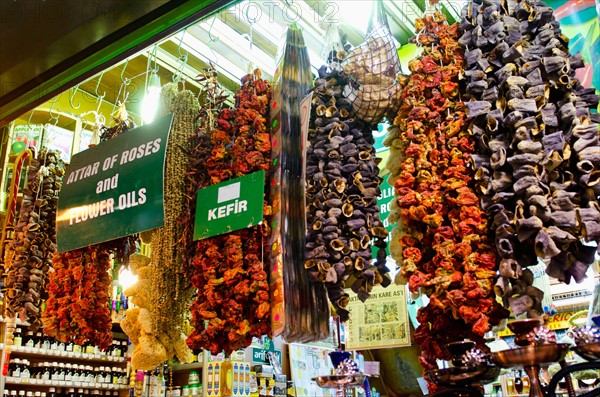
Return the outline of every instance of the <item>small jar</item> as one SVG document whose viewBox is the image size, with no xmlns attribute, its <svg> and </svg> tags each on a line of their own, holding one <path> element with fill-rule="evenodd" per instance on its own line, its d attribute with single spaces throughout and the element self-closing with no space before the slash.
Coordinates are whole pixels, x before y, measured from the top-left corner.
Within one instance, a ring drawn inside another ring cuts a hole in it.
<svg viewBox="0 0 600 397">
<path fill-rule="evenodd" d="M 200 379 L 199 374 L 197 371 L 190 371 L 188 380 L 188 384 L 193 385 L 198 384 L 200 383 Z"/>
</svg>

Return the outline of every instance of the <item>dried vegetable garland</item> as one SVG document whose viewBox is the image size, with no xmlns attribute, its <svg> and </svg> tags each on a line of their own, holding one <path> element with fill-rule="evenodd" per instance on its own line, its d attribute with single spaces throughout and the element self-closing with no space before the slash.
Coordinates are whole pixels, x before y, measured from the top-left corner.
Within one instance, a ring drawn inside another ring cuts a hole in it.
<svg viewBox="0 0 600 397">
<path fill-rule="evenodd" d="M 4 259 L 5 273 L 4 277 L 6 306 L 6 315 L 11 318 L 18 315 L 21 320 L 30 322 L 29 330 L 36 331 L 41 325 L 41 306 L 44 290 L 53 256 L 57 249 L 55 224 L 58 195 L 65 170 L 63 163 L 58 152 L 42 149 L 36 159 L 32 160 L 28 169 L 28 177 L 19 214 L 19 218 L 16 224 L 12 240 L 8 242 Z"/>
<path fill-rule="evenodd" d="M 150 290 L 148 307 L 150 327 L 147 340 L 152 342 L 146 352 L 141 352 L 136 361 L 141 369 L 155 366 L 166 359 L 172 358 L 175 353 L 180 362 L 188 362 L 192 353 L 185 347 L 185 336 L 189 328 L 186 318 L 193 291 L 188 286 L 190 281 L 183 270 L 184 253 L 180 242 L 184 227 L 179 220 L 185 212 L 186 198 L 185 181 L 189 158 L 187 154 L 191 148 L 194 134 L 194 120 L 199 111 L 199 103 L 195 95 L 189 90 L 179 91 L 176 83 L 169 83 L 163 86 L 161 93 L 161 110 L 162 114 L 173 113 L 174 117 L 169 138 L 165 163 L 164 198 L 165 215 L 164 226 L 154 231 L 151 238 L 151 247 L 150 262 L 148 267 Z"/>
<path fill-rule="evenodd" d="M 234 350 L 246 347 L 251 343 L 253 337 L 270 334 L 270 317 L 269 286 L 264 261 L 268 256 L 268 222 L 263 225 L 197 241 L 194 257 L 190 261 L 191 280 L 198 293 L 191 307 L 193 330 L 186 342 L 191 349 L 209 349 L 214 355 L 224 350 L 228 355 Z M 262 79 L 260 70 L 255 70 L 253 74 L 245 76 L 240 89 L 236 94 L 236 109 L 222 109 L 211 132 L 199 130 L 198 141 L 206 140 L 203 136 L 210 134 L 211 151 L 204 165 L 208 178 L 199 178 L 205 185 L 193 185 L 197 189 L 261 170 L 268 171 L 270 166 L 271 139 L 268 126 L 271 87 L 269 82 Z M 197 161 L 189 171 L 189 175 L 202 175 L 201 165 Z M 263 213 L 267 218 L 271 213 L 271 206 L 265 200 Z M 206 156 L 205 150 L 196 145 L 194 154 Z M 196 195 L 192 188 L 191 194 Z"/>
<path fill-rule="evenodd" d="M 341 95 L 348 82 L 336 71 L 323 67 L 315 84 L 312 101 L 311 120 L 308 139 L 306 176 L 307 186 L 306 196 L 307 208 L 307 258 L 305 265 L 313 281 L 325 283 L 330 301 L 342 321 L 348 321 L 349 295 L 343 290 L 347 280 L 363 302 L 367 299 L 373 286 L 381 284 L 388 285 L 391 281 L 384 275 L 389 271 L 386 267 L 385 239 L 388 233 L 379 217 L 377 199 L 380 194 L 380 183 L 378 162 L 375 156 L 374 142 L 370 124 L 354 117 L 351 101 Z M 378 249 L 378 261 L 375 267 L 372 263 L 372 242 Z M 337 58 L 343 58 L 344 53 L 340 51 Z"/>
<path fill-rule="evenodd" d="M 581 54 L 569 55 L 568 40 L 561 32 L 552 10 L 542 2 L 514 1 L 503 3 L 495 2 L 473 3 L 464 9 L 461 27 L 464 31 L 459 43 L 468 48 L 465 54 L 466 67 L 464 83 L 469 116 L 473 118 L 472 131 L 477 141 L 477 151 L 482 154 L 477 159 L 477 178 L 482 196 L 482 205 L 495 230 L 496 245 L 501 258 L 499 279 L 496 289 L 515 314 L 527 313 L 532 316 L 541 314 L 541 291 L 531 286 L 533 276 L 527 267 L 536 264 L 539 258 L 549 261 L 546 272 L 562 281 L 582 281 L 589 266 L 594 260 L 596 248 L 584 245 L 581 240 L 600 242 L 599 170 L 600 158 L 598 115 L 589 112 L 599 104 L 593 89 L 584 89 L 575 76 L 575 70 L 583 66 Z"/>
<path fill-rule="evenodd" d="M 399 219 L 402 225 L 394 231 L 395 257 L 401 268 L 401 277 L 408 281 L 410 292 L 422 291 L 430 298 L 429 304 L 418 312 L 419 325 L 414 337 L 421 349 L 420 361 L 425 369 L 436 367 L 436 359 L 448 359 L 449 355 L 442 347 L 447 343 L 468 337 L 481 343 L 484 333 L 508 314 L 495 300 L 493 288 L 497 269 L 496 252 L 492 241 L 488 236 L 488 226 L 475 191 L 474 172 L 468 166 L 475 144 L 467 129 L 468 122 L 463 105 L 459 98 L 458 77 L 463 68 L 463 55 L 458 43 L 458 24 L 449 26 L 441 13 L 415 20 L 418 31 L 417 42 L 423 47 L 423 53 L 408 64 L 412 74 L 403 80 L 402 105 L 385 143 L 393 148 L 388 167 L 392 174 L 390 181 L 395 187 L 397 208 L 391 220 Z"/>
<path fill-rule="evenodd" d="M 112 278 L 109 272 L 111 265 L 111 256 L 119 263 L 127 263 L 130 255 L 135 252 L 138 238 L 136 234 L 65 253 L 56 254 L 53 259 L 53 270 L 46 290 L 48 297 L 46 310 L 43 315 L 44 333 L 63 341 L 74 341 L 79 344 L 83 343 L 86 339 L 102 348 L 108 347 L 112 340 L 112 321 L 108 305 L 111 289 Z M 122 134 L 135 126 L 125 109 L 125 105 L 121 103 L 114 121 L 114 127 L 102 127 L 101 141 L 105 141 Z"/>
<path fill-rule="evenodd" d="M 47 287 L 48 298 L 46 302 L 47 307 L 43 314 L 44 333 L 62 342 L 68 342 L 72 341 L 80 345 L 87 340 L 103 350 L 110 346 L 112 339 L 112 324 L 108 304 L 111 287 L 111 278 L 108 272 L 111 267 L 109 251 L 96 246 L 60 254 L 55 256 Z"/>
</svg>

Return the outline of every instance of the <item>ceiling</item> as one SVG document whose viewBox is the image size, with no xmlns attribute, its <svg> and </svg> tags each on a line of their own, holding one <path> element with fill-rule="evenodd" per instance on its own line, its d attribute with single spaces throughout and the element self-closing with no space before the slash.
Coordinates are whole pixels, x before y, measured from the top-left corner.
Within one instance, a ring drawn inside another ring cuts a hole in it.
<svg viewBox="0 0 600 397">
<path fill-rule="evenodd" d="M 62 90 L 69 100 L 53 101 L 55 111 L 80 114 L 96 108 L 100 97 L 105 105 L 126 100 L 128 109 L 134 116 L 139 114 L 150 70 L 157 70 L 162 83 L 176 79 L 197 93 L 202 87 L 193 78 L 211 62 L 217 67 L 220 84 L 233 93 L 250 65 L 260 67 L 267 78 L 272 78 L 282 34 L 289 23 L 296 22 L 302 29 L 314 70 L 322 63 L 320 54 L 327 26 L 335 21 L 352 45 L 360 44 L 364 39 L 374 0 L 346 0 L 330 1 L 306 0 L 198 1 L 203 7 L 190 7 L 189 2 L 158 0 L 145 2 L 136 0 L 85 2 L 72 0 L 67 3 L 75 8 L 71 15 L 85 14 L 87 7 L 99 3 L 95 18 L 59 17 L 66 22 L 51 29 L 48 25 L 37 27 L 24 37 L 19 37 L 19 19 L 1 28 L 0 81 L 15 81 L 15 88 L 1 91 L 0 126 L 32 107 L 52 98 Z M 406 44 L 414 32 L 414 20 L 425 12 L 425 0 L 399 1 L 383 0 L 391 30 L 398 44 Z M 96 66 L 89 61 L 83 66 L 66 68 L 65 64 L 85 54 L 96 59 L 99 55 L 88 53 L 108 37 L 120 42 L 121 54 Z M 460 3 L 443 0 L 437 6 L 453 23 L 460 16 Z M 60 72 L 53 82 L 55 89 L 45 94 L 49 72 Z M 132 30 L 128 35 L 136 39 L 125 44 L 118 38 L 126 33 L 123 29 Z M 163 27 L 148 28 L 139 24 L 155 24 L 158 18 Z M 48 6 L 65 3 L 60 0 L 47 0 Z M 143 31 L 160 31 L 159 36 L 139 33 Z M 25 0 L 29 4 L 40 4 L 39 0 Z M 137 33 L 130 25 L 136 23 Z M 209 14 L 220 7 L 219 13 Z"/>
<path fill-rule="evenodd" d="M 0 127 L 24 111 L 39 104 L 113 64 L 121 58 L 137 52 L 163 37 L 231 2 L 223 0 L 154 0 L 150 1 L 128 0 L 22 0 L 16 1 L 2 0 L 0 4 Z"/>
</svg>

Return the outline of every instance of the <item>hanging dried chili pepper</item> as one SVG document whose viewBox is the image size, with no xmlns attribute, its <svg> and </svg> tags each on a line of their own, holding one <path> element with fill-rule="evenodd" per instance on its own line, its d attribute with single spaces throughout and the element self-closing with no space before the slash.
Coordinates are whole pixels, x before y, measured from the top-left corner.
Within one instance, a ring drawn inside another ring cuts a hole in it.
<svg viewBox="0 0 600 397">
<path fill-rule="evenodd" d="M 442 348 L 447 343 L 469 337 L 482 345 L 484 333 L 508 314 L 496 303 L 493 288 L 497 269 L 495 249 L 489 236 L 488 226 L 475 191 L 474 172 L 470 168 L 475 142 L 468 134 L 466 110 L 458 95 L 458 78 L 463 68 L 463 55 L 458 43 L 458 24 L 449 26 L 441 13 L 415 20 L 415 26 L 420 32 L 415 39 L 423 48 L 423 54 L 409 63 L 412 75 L 404 79 L 401 107 L 385 143 L 392 148 L 392 157 L 388 165 L 397 196 L 393 218 L 399 219 L 400 225 L 393 233 L 394 254 L 401 267 L 400 273 L 412 292 L 422 291 L 431 299 L 427 306 L 418 311 L 419 324 L 414 337 L 421 348 L 421 362 L 425 370 L 436 366 L 436 359 L 448 359 L 449 353 Z"/>
<path fill-rule="evenodd" d="M 232 351 L 249 345 L 253 337 L 270 334 L 270 316 L 269 287 L 264 259 L 268 257 L 267 237 L 269 233 L 268 222 L 263 225 L 201 240 L 196 243 L 194 256 L 187 261 L 192 283 L 197 290 L 197 296 L 191 307 L 193 329 L 187 340 L 188 346 L 193 349 L 207 349 L 215 354 L 223 350 L 228 354 Z M 198 189 L 213 184 L 261 170 L 269 170 L 271 142 L 268 126 L 269 104 L 271 92 L 270 83 L 262 79 L 260 71 L 256 70 L 253 75 L 244 76 L 240 90 L 236 94 L 236 109 L 225 109 L 221 111 L 211 132 L 209 126 L 198 134 L 197 143 L 210 138 L 210 154 L 196 144 L 194 153 L 203 157 L 204 162 L 194 162 L 188 173 L 192 187 L 187 191 L 195 198 Z M 265 201 L 263 215 L 267 217 L 272 213 L 269 204 Z"/>
</svg>

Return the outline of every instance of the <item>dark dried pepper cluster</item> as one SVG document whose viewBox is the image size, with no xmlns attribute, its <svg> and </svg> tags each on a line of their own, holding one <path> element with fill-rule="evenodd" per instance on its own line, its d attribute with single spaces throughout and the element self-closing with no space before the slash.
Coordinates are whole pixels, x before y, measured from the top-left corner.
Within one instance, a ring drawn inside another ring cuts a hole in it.
<svg viewBox="0 0 600 397">
<path fill-rule="evenodd" d="M 99 249 L 95 246 L 85 248 L 64 253 L 55 256 L 53 262 L 53 270 L 50 274 L 49 281 L 46 288 L 48 295 L 46 311 L 44 311 L 42 320 L 44 333 L 62 342 L 68 342 L 72 341 L 80 345 L 87 340 L 102 350 L 106 349 L 112 343 L 112 322 L 108 303 L 112 280 L 108 272 L 111 267 L 109 251 Z"/>
<path fill-rule="evenodd" d="M 464 9 L 461 27 L 464 32 L 459 42 L 468 48 L 465 54 L 466 67 L 464 83 L 469 116 L 473 118 L 472 132 L 477 141 L 477 150 L 483 155 L 476 157 L 477 179 L 482 197 L 482 205 L 495 230 L 496 245 L 500 256 L 500 277 L 496 289 L 516 315 L 526 312 L 534 316 L 540 314 L 542 292 L 531 286 L 533 276 L 526 267 L 537 264 L 538 257 L 549 260 L 546 273 L 568 283 L 572 278 L 580 283 L 594 258 L 597 248 L 584 245 L 581 240 L 600 242 L 600 208 L 597 200 L 600 190 L 597 167 L 600 163 L 598 115 L 589 112 L 599 104 L 593 89 L 585 89 L 575 77 L 575 70 L 583 66 L 581 54 L 570 55 L 567 46 L 568 40 L 560 31 L 560 26 L 553 16 L 553 10 L 540 1 L 485 1 L 481 3 L 476 1 Z"/>
<path fill-rule="evenodd" d="M 418 312 L 419 325 L 414 336 L 421 349 L 421 364 L 426 368 L 436 367 L 436 359 L 448 359 L 449 355 L 442 347 L 447 343 L 468 337 L 481 343 L 483 335 L 508 314 L 495 300 L 493 288 L 497 269 L 496 254 L 492 241 L 488 236 L 488 225 L 474 189 L 474 172 L 468 167 L 475 144 L 467 129 L 468 122 L 464 106 L 459 97 L 458 78 L 463 68 L 463 52 L 458 43 L 458 24 L 449 26 L 442 14 L 436 12 L 433 16 L 417 19 L 415 25 L 420 32 L 416 40 L 423 48 L 422 55 L 408 63 L 412 74 L 403 80 L 402 104 L 385 143 L 393 148 L 389 166 L 397 197 L 393 218 L 400 219 L 401 227 L 394 232 L 394 242 L 400 249 L 396 258 L 401 267 L 401 276 L 408 281 L 411 292 L 421 290 L 430 298 L 429 304 Z"/>
<path fill-rule="evenodd" d="M 387 276 L 385 242 L 388 233 L 379 217 L 377 199 L 380 194 L 380 182 L 378 163 L 373 146 L 374 142 L 370 124 L 353 117 L 352 103 L 341 95 L 348 82 L 334 70 L 329 72 L 323 67 L 315 83 L 308 140 L 306 176 L 307 186 L 306 192 L 308 233 L 307 238 L 307 258 L 305 265 L 313 281 L 325 283 L 330 300 L 342 321 L 348 320 L 349 295 L 343 290 L 347 280 L 363 302 L 367 299 L 373 286 L 381 284 L 387 285 L 391 282 Z M 372 243 L 378 248 L 377 265 L 372 264 Z"/>
<path fill-rule="evenodd" d="M 268 256 L 268 227 L 265 221 L 263 225 L 201 240 L 195 245 L 195 253 L 188 264 L 193 286 L 197 289 L 198 294 L 191 307 L 193 329 L 186 342 L 191 349 L 209 349 L 214 355 L 224 350 L 228 355 L 234 350 L 246 347 L 251 343 L 253 337 L 270 334 L 270 315 L 269 286 L 264 261 Z M 224 109 L 216 120 L 216 126 L 210 133 L 211 151 L 204 164 L 206 172 L 199 169 L 201 164 L 193 163 L 190 172 L 200 177 L 202 185 L 196 185 L 196 189 L 261 170 L 269 170 L 271 142 L 267 123 L 271 90 L 269 82 L 262 79 L 260 71 L 256 70 L 253 75 L 246 76 L 242 82 L 242 86 L 236 94 L 236 110 Z M 269 216 L 272 209 L 265 200 L 264 215 Z M 200 149 L 199 155 L 207 154 Z"/>
<path fill-rule="evenodd" d="M 13 236 L 7 246 L 4 259 L 4 265 L 6 270 L 5 279 L 6 312 L 9 318 L 18 315 L 22 321 L 28 321 L 33 332 L 41 326 L 41 317 L 40 308 L 45 285 L 53 256 L 56 251 L 56 210 L 58 202 L 58 193 L 61 187 L 62 179 L 65 171 L 63 163 L 58 152 L 42 149 L 36 158 L 32 160 L 28 169 L 28 176 L 18 219 Z"/>
</svg>

